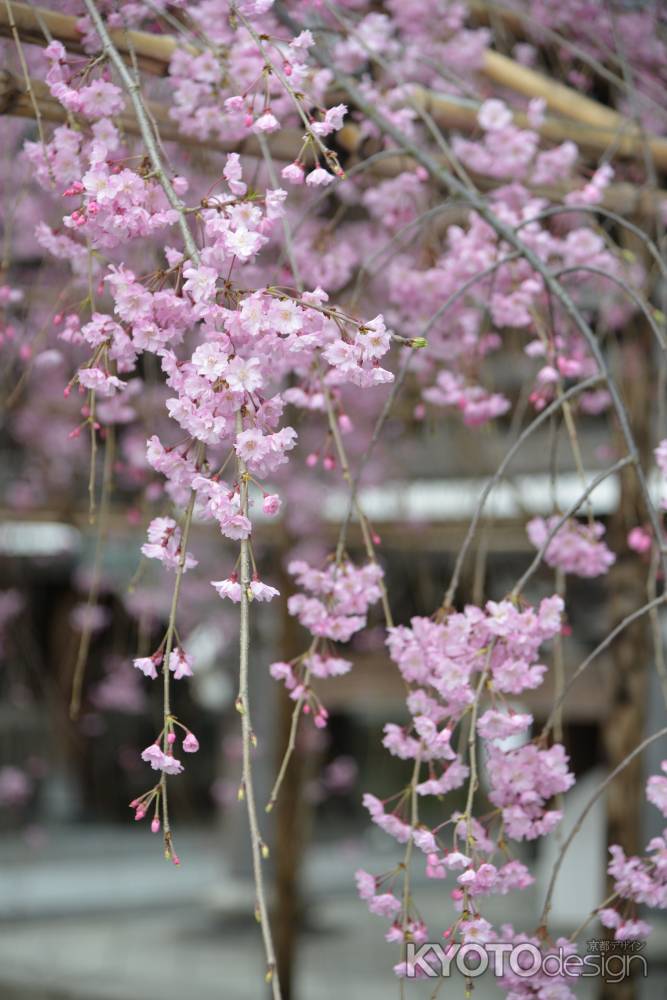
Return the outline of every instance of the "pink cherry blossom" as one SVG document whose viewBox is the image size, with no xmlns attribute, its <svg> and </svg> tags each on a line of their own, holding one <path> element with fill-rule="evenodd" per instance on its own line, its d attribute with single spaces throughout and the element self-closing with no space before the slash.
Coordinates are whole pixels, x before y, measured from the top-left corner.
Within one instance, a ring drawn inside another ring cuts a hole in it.
<svg viewBox="0 0 667 1000">
<path fill-rule="evenodd" d="M 188 677 L 192 676 L 193 658 L 187 654 L 182 649 L 178 648 L 173 649 L 169 656 L 168 661 L 169 670 L 174 673 L 174 678 L 178 680 L 184 677 Z"/>
</svg>

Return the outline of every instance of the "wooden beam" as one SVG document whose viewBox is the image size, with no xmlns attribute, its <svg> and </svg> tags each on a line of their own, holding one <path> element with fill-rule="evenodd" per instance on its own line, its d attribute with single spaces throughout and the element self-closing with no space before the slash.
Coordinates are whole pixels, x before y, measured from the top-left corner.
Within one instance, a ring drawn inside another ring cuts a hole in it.
<svg viewBox="0 0 667 1000">
<path fill-rule="evenodd" d="M 184 135 L 170 116 L 168 107 L 154 102 L 147 103 L 163 141 L 173 141 L 191 149 L 225 153 L 236 151 L 243 155 L 261 158 L 262 154 L 257 137 L 250 135 L 240 142 L 225 142 L 213 139 L 201 140 Z M 644 188 L 626 183 L 608 186 L 603 198 L 603 206 L 622 215 L 634 214 L 649 218 L 654 216 L 667 201 L 667 191 Z M 421 90 L 416 98 L 445 127 L 469 131 L 477 128 L 477 104 Z M 34 119 L 34 110 L 24 82 L 9 71 L 0 69 L 0 114 Z M 303 133 L 297 129 L 284 129 L 267 138 L 271 154 L 277 161 L 290 162 L 298 153 L 303 143 Z M 46 84 L 31 78 L 31 87 L 43 120 L 57 124 L 67 123 L 68 117 L 62 105 L 52 97 Z M 374 177 L 390 178 L 415 169 L 415 161 L 398 151 L 375 161 L 368 169 Z M 347 125 L 338 134 L 338 141 L 349 155 L 366 157 L 372 151 L 365 148 L 360 131 L 356 125 Z M 129 135 L 139 135 L 139 129 L 132 109 L 129 105 L 115 120 L 121 129 Z M 562 200 L 572 188 L 572 184 L 530 188 L 536 193 L 555 201 Z M 499 182 L 480 175 L 473 175 L 476 184 L 482 190 L 491 191 Z M 553 139 L 562 123 L 554 121 L 554 126 L 546 125 L 549 137 Z M 658 152 L 660 158 L 666 154 L 662 147 Z"/>
</svg>

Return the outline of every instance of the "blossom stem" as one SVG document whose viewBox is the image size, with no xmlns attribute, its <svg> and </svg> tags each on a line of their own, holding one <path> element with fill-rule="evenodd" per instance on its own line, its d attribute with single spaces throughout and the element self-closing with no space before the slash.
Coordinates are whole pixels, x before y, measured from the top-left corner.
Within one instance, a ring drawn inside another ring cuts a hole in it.
<svg viewBox="0 0 667 1000">
<path fill-rule="evenodd" d="M 95 425 L 96 421 L 95 416 L 95 392 L 91 390 L 89 394 L 89 412 L 88 421 L 90 428 L 90 462 L 88 488 L 89 502 L 89 523 L 94 524 L 96 512 L 96 500 L 95 496 L 96 476 L 97 442 L 97 433 Z"/>
<path fill-rule="evenodd" d="M 276 802 L 288 767 L 296 745 L 296 737 L 301 713 L 306 696 L 306 692 L 300 695 L 293 711 L 287 746 L 284 753 L 279 770 L 268 801 L 265 807 L 266 812 L 271 812 Z M 306 670 L 303 677 L 303 685 L 306 690 L 310 680 L 310 671 Z M 316 640 L 311 645 L 309 653 L 314 651 Z"/>
<path fill-rule="evenodd" d="M 475 535 L 488 497 L 503 477 L 509 464 L 528 438 L 547 420 L 562 407 L 564 401 L 598 384 L 604 380 L 602 375 L 597 374 L 573 386 L 541 411 L 521 433 L 508 451 L 493 475 L 487 482 L 480 495 L 465 538 L 459 551 L 450 582 L 443 601 L 443 608 L 450 607 L 455 595 L 467 553 Z"/>
<path fill-rule="evenodd" d="M 111 425 L 107 430 L 107 434 L 105 443 L 101 498 L 92 575 L 86 606 L 88 612 L 96 604 L 99 591 L 103 553 L 108 531 L 109 511 L 115 453 L 115 431 Z M 70 719 L 75 720 L 79 718 L 83 685 L 90 646 L 92 630 L 90 621 L 84 621 L 73 674 L 69 711 Z"/>
<path fill-rule="evenodd" d="M 580 934 L 597 915 L 600 910 L 607 907 L 611 903 L 618 897 L 618 892 L 615 892 L 610 895 L 591 912 L 575 931 L 572 932 L 569 937 L 570 942 L 574 942 Z"/>
<path fill-rule="evenodd" d="M 187 556 L 187 547 L 197 494 L 192 490 L 186 510 L 181 534 L 179 559 L 175 579 L 170 611 L 164 643 L 164 650 L 162 667 L 163 687 L 163 752 L 167 753 L 169 748 L 168 737 L 168 721 L 171 714 L 170 679 L 169 663 L 176 631 L 176 620 L 180 593 Z M 171 833 L 168 809 L 167 776 L 163 773 L 161 779 L 163 830 L 166 857 L 172 858 Z M 205 444 L 199 443 L 195 459 L 196 468 L 200 468 L 204 458 Z"/>
<path fill-rule="evenodd" d="M 403 862 L 403 887 L 402 892 L 403 896 L 402 923 L 403 937 L 402 950 L 404 959 L 406 948 L 406 935 L 408 923 L 411 885 L 411 873 L 410 868 L 414 844 L 412 833 L 407 842 Z M 410 820 L 411 830 L 415 831 L 418 821 L 418 802 L 416 788 L 418 783 L 421 766 L 421 758 L 418 753 L 415 760 L 409 788 L 410 804 Z M 402 1000 L 404 996 L 404 980 L 401 976 L 400 983 L 400 995 Z"/>
<path fill-rule="evenodd" d="M 322 381 L 323 392 L 329 425 L 345 481 L 351 485 L 350 499 L 358 513 L 360 526 L 368 558 L 373 562 L 377 562 L 375 549 L 368 526 L 368 521 L 354 493 L 354 481 L 351 475 L 347 456 L 334 410 L 330 391 L 328 386 Z M 387 628 L 393 627 L 393 618 L 384 581 L 380 579 L 379 584 L 381 595 L 381 600 Z M 336 556 L 338 562 L 342 557 L 342 550 L 339 537 L 339 541 Z"/>
<path fill-rule="evenodd" d="M 281 1000 L 281 990 L 276 965 L 275 953 L 268 912 L 262 867 L 262 851 L 255 797 L 251 756 L 253 737 L 250 712 L 249 691 L 249 611 L 250 555 L 248 538 L 240 541 L 240 563 L 239 572 L 241 588 L 239 647 L 239 686 L 237 704 L 241 717 L 242 743 L 242 780 L 250 830 L 252 858 L 258 916 L 261 928 L 267 964 L 266 980 L 271 983 L 274 1000 Z M 247 518 L 248 508 L 248 479 L 245 461 L 238 457 L 238 476 L 240 495 L 240 513 Z M 242 414 L 240 409 L 236 416 L 236 430 L 238 436 L 243 430 Z"/>
</svg>

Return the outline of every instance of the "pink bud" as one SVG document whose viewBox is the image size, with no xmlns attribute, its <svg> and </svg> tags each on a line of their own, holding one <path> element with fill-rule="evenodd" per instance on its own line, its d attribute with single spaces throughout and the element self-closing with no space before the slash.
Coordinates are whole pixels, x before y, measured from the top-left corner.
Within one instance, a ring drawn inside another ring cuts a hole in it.
<svg viewBox="0 0 667 1000">
<path fill-rule="evenodd" d="M 332 456 L 326 455 L 323 460 L 323 465 L 326 471 L 333 471 L 336 467 L 336 460 Z"/>
<path fill-rule="evenodd" d="M 178 856 L 174 853 L 173 855 L 172 853 L 172 861 L 175 866 L 180 866 L 180 860 Z"/>
<path fill-rule="evenodd" d="M 319 455 L 315 452 L 308 454 L 306 461 L 306 465 L 311 468 L 317 465 L 319 461 Z"/>
<path fill-rule="evenodd" d="M 139 821 L 143 819 L 144 818 L 146 814 L 145 810 L 141 807 L 140 807 L 136 810 L 135 817 L 135 821 Z"/>
<path fill-rule="evenodd" d="M 170 732 L 167 736 L 167 742 L 171 747 L 175 743 L 177 738 L 175 733 L 174 732 Z"/>
<path fill-rule="evenodd" d="M 634 527 L 629 533 L 627 539 L 628 547 L 632 550 L 638 553 L 644 553 L 650 550 L 652 545 L 652 538 L 650 534 L 645 528 L 639 527 Z"/>
<path fill-rule="evenodd" d="M 183 751 L 190 753 L 196 753 L 199 749 L 199 743 L 196 737 L 192 732 L 188 732 L 183 742 Z"/>
<path fill-rule="evenodd" d="M 264 497 L 263 506 L 263 512 L 269 516 L 275 516 L 279 512 L 281 505 L 280 497 L 276 494 L 268 494 Z"/>
<path fill-rule="evenodd" d="M 340 428 L 343 433 L 349 433 L 353 428 L 352 422 L 347 414 L 342 413 L 339 417 L 338 423 Z"/>
<path fill-rule="evenodd" d="M 151 833 L 155 833 L 159 832 L 160 828 L 160 820 L 156 815 L 151 823 Z"/>
</svg>

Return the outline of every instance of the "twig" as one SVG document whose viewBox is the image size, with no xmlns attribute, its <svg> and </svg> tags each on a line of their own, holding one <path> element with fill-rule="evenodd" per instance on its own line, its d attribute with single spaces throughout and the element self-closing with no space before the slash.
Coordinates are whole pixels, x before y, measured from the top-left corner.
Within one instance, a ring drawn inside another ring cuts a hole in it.
<svg viewBox="0 0 667 1000">
<path fill-rule="evenodd" d="M 86 610 L 88 614 L 97 601 L 101 576 L 102 559 L 109 528 L 109 516 L 115 452 L 115 435 L 113 425 L 107 428 L 102 479 L 102 490 L 92 573 L 86 606 Z M 89 622 L 84 618 L 73 675 L 69 709 L 70 720 L 78 720 L 80 712 L 83 685 L 92 635 L 92 629 Z"/>
<path fill-rule="evenodd" d="M 487 500 L 491 492 L 502 478 L 508 465 L 530 435 L 540 426 L 562 407 L 563 402 L 603 381 L 602 376 L 595 375 L 572 387 L 538 414 L 523 431 L 508 451 L 501 463 L 484 487 L 479 498 L 464 541 L 459 551 L 450 583 L 443 601 L 443 607 L 451 606 L 458 584 L 463 565 L 470 545 L 474 537 Z"/>
<path fill-rule="evenodd" d="M 548 887 L 544 905 L 539 924 L 541 928 L 545 927 L 549 912 L 557 878 L 566 853 L 593 806 L 609 785 L 625 768 L 633 759 L 639 755 L 652 743 L 667 736 L 667 726 L 641 742 L 600 784 L 584 808 L 563 844 L 555 863 Z"/>
<path fill-rule="evenodd" d="M 624 618 L 598 645 L 582 662 L 569 679 L 562 693 L 555 703 L 541 733 L 541 739 L 545 738 L 554 724 L 556 714 L 575 682 L 588 667 L 605 649 L 609 647 L 615 638 L 627 627 L 647 613 L 667 603 L 667 593 L 664 593 L 648 602 Z"/>
<path fill-rule="evenodd" d="M 267 966 L 266 980 L 271 983 L 274 1000 L 281 1000 L 281 990 L 277 972 L 274 946 L 268 913 L 262 868 L 263 843 L 259 833 L 251 757 L 251 750 L 255 739 L 251 723 L 249 693 L 249 606 L 250 566 L 249 541 L 243 538 L 240 543 L 240 583 L 241 587 L 239 653 L 239 685 L 237 708 L 241 716 L 242 742 L 242 787 L 247 809 L 251 841 L 251 847 L 258 916 L 264 944 Z M 240 496 L 240 513 L 247 517 L 248 509 L 248 477 L 245 462 L 238 456 L 238 473 Z M 236 416 L 236 433 L 241 433 L 243 429 L 242 413 L 239 409 Z"/>
<path fill-rule="evenodd" d="M 635 459 L 629 456 L 625 456 L 608 469 L 601 472 L 596 476 L 550 530 L 530 565 L 512 589 L 511 596 L 516 599 L 539 567 L 551 542 L 564 525 L 602 482 L 630 464 L 635 464 Z"/>
</svg>

